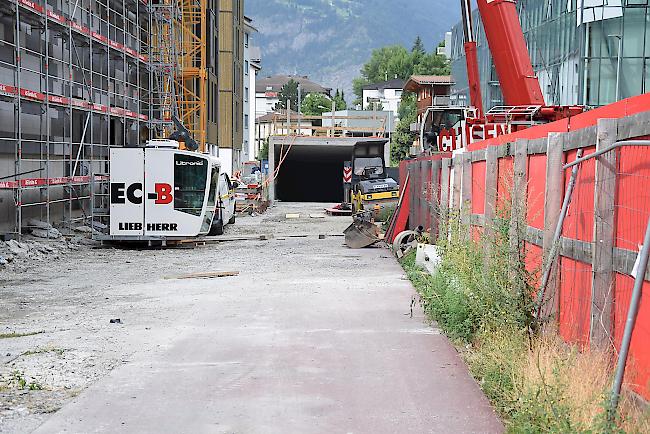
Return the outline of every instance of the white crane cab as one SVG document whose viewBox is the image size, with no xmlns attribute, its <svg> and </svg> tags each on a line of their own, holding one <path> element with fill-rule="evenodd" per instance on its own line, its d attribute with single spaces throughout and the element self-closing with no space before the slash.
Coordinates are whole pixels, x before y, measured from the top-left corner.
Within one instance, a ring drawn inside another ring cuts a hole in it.
<svg viewBox="0 0 650 434">
<path fill-rule="evenodd" d="M 143 241 L 150 240 L 177 240 L 206 235 L 211 231 L 219 200 L 218 193 L 220 177 L 220 165 L 219 160 L 211 156 L 178 149 L 178 142 L 171 140 L 148 141 L 147 146 L 138 148 L 118 147 L 110 148 L 110 176 L 109 235 L 102 238 L 106 240 Z"/>
</svg>

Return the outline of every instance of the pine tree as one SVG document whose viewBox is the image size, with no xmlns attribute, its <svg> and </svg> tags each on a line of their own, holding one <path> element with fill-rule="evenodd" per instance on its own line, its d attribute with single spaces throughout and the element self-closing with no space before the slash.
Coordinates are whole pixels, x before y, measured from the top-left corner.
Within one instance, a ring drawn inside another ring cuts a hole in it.
<svg viewBox="0 0 650 434">
<path fill-rule="evenodd" d="M 422 56 L 426 54 L 426 51 L 424 45 L 420 36 L 418 35 L 413 45 L 411 52 L 414 54 L 418 54 Z"/>
</svg>

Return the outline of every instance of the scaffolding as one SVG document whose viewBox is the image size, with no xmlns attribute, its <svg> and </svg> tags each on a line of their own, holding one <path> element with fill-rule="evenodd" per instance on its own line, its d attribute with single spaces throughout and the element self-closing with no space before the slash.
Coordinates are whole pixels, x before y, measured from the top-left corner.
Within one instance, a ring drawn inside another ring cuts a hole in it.
<svg viewBox="0 0 650 434">
<path fill-rule="evenodd" d="M 108 199 L 109 147 L 139 144 L 151 138 L 166 136 L 172 127 L 171 118 L 175 113 L 175 89 L 182 74 L 178 57 L 180 49 L 187 53 L 178 25 L 184 18 L 179 0 L 0 0 L 0 233 L 21 234 L 30 229 L 31 218 L 51 223 L 62 221 L 69 228 L 88 222 L 95 212 L 106 208 Z M 186 117 L 186 108 L 179 115 Z"/>
</svg>

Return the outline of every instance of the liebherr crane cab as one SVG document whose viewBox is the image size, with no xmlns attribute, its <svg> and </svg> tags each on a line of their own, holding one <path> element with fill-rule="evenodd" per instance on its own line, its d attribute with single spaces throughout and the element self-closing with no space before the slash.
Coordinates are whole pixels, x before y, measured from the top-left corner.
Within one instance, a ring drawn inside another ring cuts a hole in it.
<svg viewBox="0 0 650 434">
<path fill-rule="evenodd" d="M 152 140 L 143 147 L 122 147 L 110 149 L 110 178 L 109 233 L 104 239 L 119 241 L 130 241 L 177 240 L 206 235 L 210 232 L 217 208 L 217 195 L 220 171 L 220 162 L 212 156 L 179 149 L 178 141 L 170 140 Z"/>
</svg>

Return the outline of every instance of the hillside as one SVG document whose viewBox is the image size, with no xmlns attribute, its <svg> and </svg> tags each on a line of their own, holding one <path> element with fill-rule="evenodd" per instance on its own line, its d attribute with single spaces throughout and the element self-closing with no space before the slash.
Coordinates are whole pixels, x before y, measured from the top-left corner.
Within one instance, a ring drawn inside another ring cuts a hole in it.
<svg viewBox="0 0 650 434">
<path fill-rule="evenodd" d="M 432 50 L 444 38 L 444 34 L 460 19 L 460 8 L 458 0 L 411 0 L 405 1 L 377 0 L 245 0 L 246 15 L 254 19 L 253 24 L 260 32 L 254 36 L 254 43 L 261 47 L 263 69 L 260 74 L 264 76 L 280 73 L 307 75 L 314 80 L 329 87 L 346 89 L 346 95 L 351 96 L 351 80 L 358 75 L 360 67 L 368 60 L 372 49 L 392 44 L 401 44 L 410 47 L 417 35 L 421 36 L 428 50 Z"/>
</svg>

